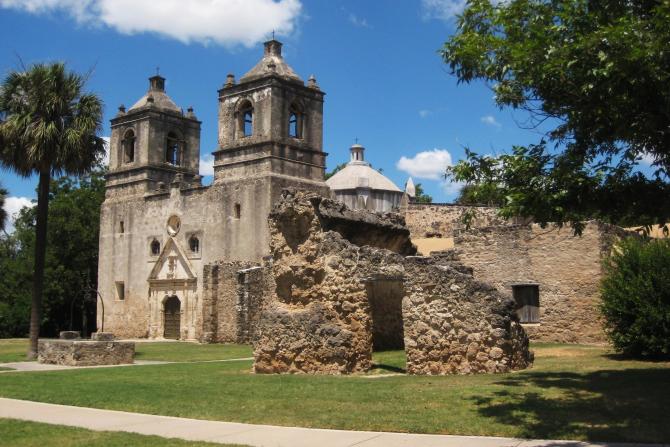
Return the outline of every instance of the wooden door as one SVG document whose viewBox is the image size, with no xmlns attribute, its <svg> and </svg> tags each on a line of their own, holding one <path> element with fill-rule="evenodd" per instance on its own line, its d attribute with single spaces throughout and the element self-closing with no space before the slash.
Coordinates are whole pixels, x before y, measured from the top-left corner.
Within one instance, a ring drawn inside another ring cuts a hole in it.
<svg viewBox="0 0 670 447">
<path fill-rule="evenodd" d="M 180 339 L 180 318 L 181 314 L 180 307 L 180 302 L 177 296 L 172 295 L 164 302 L 164 338 L 173 339 Z"/>
</svg>

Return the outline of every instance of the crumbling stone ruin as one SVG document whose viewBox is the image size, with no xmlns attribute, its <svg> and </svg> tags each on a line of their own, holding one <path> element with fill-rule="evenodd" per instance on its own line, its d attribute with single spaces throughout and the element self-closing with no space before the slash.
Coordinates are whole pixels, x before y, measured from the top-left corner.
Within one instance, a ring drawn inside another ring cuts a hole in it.
<svg viewBox="0 0 670 447">
<path fill-rule="evenodd" d="M 274 288 L 260 315 L 257 337 L 254 343 L 254 370 L 259 373 L 297 373 L 340 374 L 362 372 L 370 370 L 372 347 L 406 348 L 408 374 L 437 374 L 503 372 L 525 368 L 532 362 L 527 336 L 516 320 L 513 301 L 486 284 L 478 282 L 467 273 L 467 268 L 454 263 L 447 257 L 417 257 L 402 216 L 389 214 L 382 215 L 363 210 L 350 211 L 342 203 L 310 193 L 286 190 L 271 212 L 269 220 Z"/>
<path fill-rule="evenodd" d="M 135 343 L 126 341 L 115 341 L 112 333 L 94 333 L 91 340 L 80 339 L 80 333 L 73 331 L 62 331 L 59 339 L 39 339 L 38 344 L 38 362 L 43 363 L 70 366 L 90 366 L 132 364 L 134 360 L 135 350 Z"/>
</svg>

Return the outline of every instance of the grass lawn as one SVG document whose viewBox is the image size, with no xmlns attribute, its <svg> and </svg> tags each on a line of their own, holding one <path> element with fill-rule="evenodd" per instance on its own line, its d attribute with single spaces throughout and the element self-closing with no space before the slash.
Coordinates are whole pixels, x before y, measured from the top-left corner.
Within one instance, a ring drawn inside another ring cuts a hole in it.
<svg viewBox="0 0 670 447">
<path fill-rule="evenodd" d="M 0 363 L 4 363 L 26 361 L 26 356 L 28 348 L 28 339 L 0 339 Z"/>
<path fill-rule="evenodd" d="M 218 444 L 188 441 L 121 432 L 95 431 L 58 425 L 22 421 L 11 419 L 0 419 L 0 432 L 2 436 L 0 441 L 3 445 L 21 447 L 78 447 L 101 446 L 109 447 L 144 446 L 169 446 L 173 447 L 202 446 L 212 446 L 235 447 L 230 444 Z"/>
<path fill-rule="evenodd" d="M 136 344 L 136 359 L 143 360 L 178 361 L 184 362 L 217 360 L 252 357 L 252 347 L 245 345 L 219 344 L 211 344 L 205 345 L 181 342 L 141 342 Z M 0 339 L 0 363 L 25 361 L 28 345 L 28 339 Z"/>
<path fill-rule="evenodd" d="M 510 374 L 465 376 L 427 377 L 396 375 L 388 377 L 359 376 L 252 375 L 250 361 L 223 363 L 191 363 L 30 373 L 4 373 L 0 375 L 0 396 L 55 403 L 205 419 L 311 427 L 427 433 L 439 433 L 601 441 L 670 442 L 670 362 L 646 362 L 626 360 L 610 355 L 604 348 L 574 345 L 535 344 L 536 362 L 534 368 Z M 404 368 L 403 352 L 384 352 L 375 354 L 376 374 L 400 371 Z M 184 344 L 175 349 L 200 349 L 197 345 Z"/>
</svg>

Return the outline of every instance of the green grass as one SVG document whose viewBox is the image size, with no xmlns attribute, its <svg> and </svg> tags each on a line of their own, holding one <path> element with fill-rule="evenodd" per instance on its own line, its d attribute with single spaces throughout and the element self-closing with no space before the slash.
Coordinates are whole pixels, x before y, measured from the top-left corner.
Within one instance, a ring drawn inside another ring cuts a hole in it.
<svg viewBox="0 0 670 447">
<path fill-rule="evenodd" d="M 0 339 L 0 363 L 4 363 L 26 361 L 26 356 L 28 348 L 28 339 Z"/>
<path fill-rule="evenodd" d="M 30 373 L 4 373 L 0 375 L 0 396 L 64 404 L 206 419 L 268 424 L 363 430 L 502 436 L 532 438 L 635 442 L 670 442 L 670 425 L 666 422 L 670 409 L 670 363 L 633 361 L 613 356 L 603 348 L 553 344 L 535 345 L 536 361 L 534 368 L 510 374 L 466 376 L 424 377 L 397 375 L 372 379 L 365 376 L 251 375 L 251 361 L 223 363 L 191 363 Z M 402 352 L 376 353 L 377 373 L 394 372 L 405 368 Z"/>
<path fill-rule="evenodd" d="M 0 371 L 7 371 L 14 370 L 14 368 L 4 367 L 0 367 Z"/>
<path fill-rule="evenodd" d="M 151 436 L 121 432 L 95 431 L 58 425 L 22 421 L 11 419 L 0 419 L 0 432 L 2 436 L 0 440 L 1 445 L 21 447 L 81 447 L 98 446 L 113 447 L 140 446 L 155 447 L 168 446 L 174 447 L 199 446 L 222 446 L 235 447 L 230 444 L 217 444 L 169 439 L 156 436 Z"/>
<path fill-rule="evenodd" d="M 252 356 L 252 350 L 250 346 L 246 345 L 220 344 L 201 344 L 181 342 L 141 342 L 136 344 L 136 359 L 143 360 L 178 361 L 183 362 L 204 361 L 243 358 L 247 358 Z"/>
</svg>

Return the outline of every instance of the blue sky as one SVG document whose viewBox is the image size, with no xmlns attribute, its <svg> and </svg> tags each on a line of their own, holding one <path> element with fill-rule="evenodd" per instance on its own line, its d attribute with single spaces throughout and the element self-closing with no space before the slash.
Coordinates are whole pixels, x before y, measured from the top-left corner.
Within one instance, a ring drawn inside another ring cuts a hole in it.
<svg viewBox="0 0 670 447">
<path fill-rule="evenodd" d="M 367 148 L 365 158 L 402 188 L 410 174 L 438 202 L 452 201 L 458 189 L 440 179 L 445 165 L 462 158 L 465 145 L 482 153 L 494 153 L 539 139 L 537 132 L 518 128 L 517 121 L 525 119 L 522 113 L 496 109 L 491 92 L 484 84 L 458 85 L 437 52 L 454 29 L 454 14 L 462 8 L 461 0 L 402 0 L 352 1 L 278 0 L 0 0 L 0 71 L 3 77 L 10 71 L 35 62 L 64 60 L 72 70 L 83 72 L 93 69 L 87 87 L 105 101 L 104 136 L 109 135 L 109 121 L 121 103 L 130 106 L 147 91 L 148 79 L 160 66 L 160 73 L 167 78 L 166 92 L 184 109 L 192 105 L 202 124 L 201 153 L 204 159 L 216 146 L 217 124 L 217 91 L 231 72 L 238 78 L 255 64 L 262 54 L 262 42 L 276 29 L 278 39 L 284 42 L 284 57 L 304 80 L 313 74 L 326 94 L 324 109 L 324 148 L 328 153 L 328 169 L 349 159 L 348 149 L 356 138 Z M 36 178 L 21 179 L 6 171 L 0 171 L 3 186 L 10 191 L 9 212 L 35 196 Z"/>
</svg>

